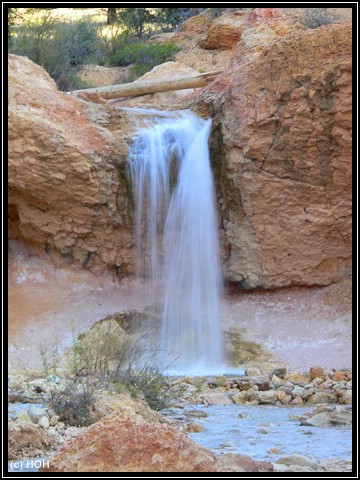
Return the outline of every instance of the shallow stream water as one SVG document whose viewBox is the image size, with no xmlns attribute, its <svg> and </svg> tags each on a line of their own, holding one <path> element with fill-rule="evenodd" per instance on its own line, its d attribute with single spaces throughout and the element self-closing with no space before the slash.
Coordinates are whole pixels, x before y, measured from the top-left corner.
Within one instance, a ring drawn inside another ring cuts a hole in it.
<svg viewBox="0 0 360 480">
<path fill-rule="evenodd" d="M 352 452 L 352 439 L 351 428 L 340 427 L 332 428 L 327 428 L 300 426 L 300 420 L 296 418 L 313 411 L 313 407 L 252 406 L 236 405 L 215 405 L 207 406 L 189 406 L 184 409 L 172 409 L 169 413 L 173 417 L 182 416 L 186 411 L 201 410 L 207 414 L 207 418 L 194 418 L 193 420 L 204 427 L 203 431 L 188 434 L 194 441 L 211 450 L 217 455 L 224 453 L 236 453 L 250 456 L 253 460 L 265 460 L 271 462 L 282 456 L 295 453 L 312 458 L 314 461 L 329 458 L 339 457 L 345 459 L 350 459 Z"/>
</svg>

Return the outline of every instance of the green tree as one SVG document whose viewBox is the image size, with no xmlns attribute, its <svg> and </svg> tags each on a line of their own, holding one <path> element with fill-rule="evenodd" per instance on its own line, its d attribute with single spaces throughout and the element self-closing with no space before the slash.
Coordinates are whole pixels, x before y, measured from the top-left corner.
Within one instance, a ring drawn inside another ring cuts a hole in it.
<svg viewBox="0 0 360 480">
<path fill-rule="evenodd" d="M 119 10 L 118 15 L 119 20 L 124 24 L 127 29 L 129 33 L 135 34 L 139 39 L 143 39 L 147 27 L 149 34 L 150 32 L 150 25 L 156 18 L 150 11 L 150 9 L 146 8 L 124 8 Z"/>
<path fill-rule="evenodd" d="M 14 30 L 14 26 L 18 12 L 18 9 L 16 8 L 9 8 L 7 9 L 8 21 L 8 47 L 10 47 L 12 43 L 12 39 Z"/>
<path fill-rule="evenodd" d="M 173 30 L 177 28 L 186 20 L 192 16 L 196 15 L 206 10 L 203 8 L 160 8 L 158 14 L 157 18 L 158 22 L 163 24 L 167 29 Z"/>
</svg>

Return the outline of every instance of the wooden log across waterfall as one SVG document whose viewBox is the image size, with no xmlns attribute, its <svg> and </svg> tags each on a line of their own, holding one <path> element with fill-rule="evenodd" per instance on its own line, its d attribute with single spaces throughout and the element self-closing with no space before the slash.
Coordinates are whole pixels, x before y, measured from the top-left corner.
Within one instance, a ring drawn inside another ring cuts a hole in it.
<svg viewBox="0 0 360 480">
<path fill-rule="evenodd" d="M 78 90 L 67 92 L 68 94 L 81 97 L 85 94 L 97 94 L 106 99 L 111 99 L 124 97 L 137 96 L 160 92 L 164 92 L 192 88 L 196 88 L 205 86 L 216 78 L 221 72 L 213 72 L 201 73 L 195 76 L 178 78 L 179 79 L 145 81 L 128 83 Z"/>
</svg>

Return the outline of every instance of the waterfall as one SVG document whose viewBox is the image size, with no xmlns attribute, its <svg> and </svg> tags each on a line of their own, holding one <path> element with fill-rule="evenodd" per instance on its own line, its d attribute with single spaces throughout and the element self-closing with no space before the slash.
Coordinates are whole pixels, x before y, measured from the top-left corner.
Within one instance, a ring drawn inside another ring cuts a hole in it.
<svg viewBox="0 0 360 480">
<path fill-rule="evenodd" d="M 145 125 L 136 135 L 130 154 L 130 163 L 136 207 L 135 221 L 137 257 L 137 275 L 146 277 L 152 286 L 152 293 L 163 305 L 161 328 L 158 338 L 161 365 L 174 371 L 188 373 L 193 372 L 218 371 L 223 362 L 223 342 L 219 316 L 219 306 L 222 283 L 219 255 L 219 246 L 214 186 L 209 157 L 208 143 L 211 121 L 198 118 L 191 111 L 165 112 L 137 109 L 137 113 L 145 115 Z"/>
</svg>

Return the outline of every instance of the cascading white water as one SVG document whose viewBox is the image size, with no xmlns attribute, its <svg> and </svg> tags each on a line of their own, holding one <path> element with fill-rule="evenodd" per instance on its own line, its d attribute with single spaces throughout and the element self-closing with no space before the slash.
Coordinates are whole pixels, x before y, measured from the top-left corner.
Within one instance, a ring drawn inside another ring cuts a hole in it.
<svg viewBox="0 0 360 480">
<path fill-rule="evenodd" d="M 136 201 L 136 228 L 138 273 L 147 275 L 152 284 L 160 286 L 163 304 L 162 325 L 159 339 L 162 367 L 170 365 L 171 370 L 184 373 L 194 372 L 198 373 L 218 371 L 223 361 L 223 341 L 219 318 L 219 302 L 222 282 L 220 270 L 218 234 L 213 179 L 209 160 L 208 139 L 212 120 L 202 120 L 189 111 L 173 112 L 151 111 L 151 119 L 135 138 L 130 157 L 131 170 Z M 149 116 L 149 111 L 138 109 L 138 113 L 145 113 Z"/>
</svg>

